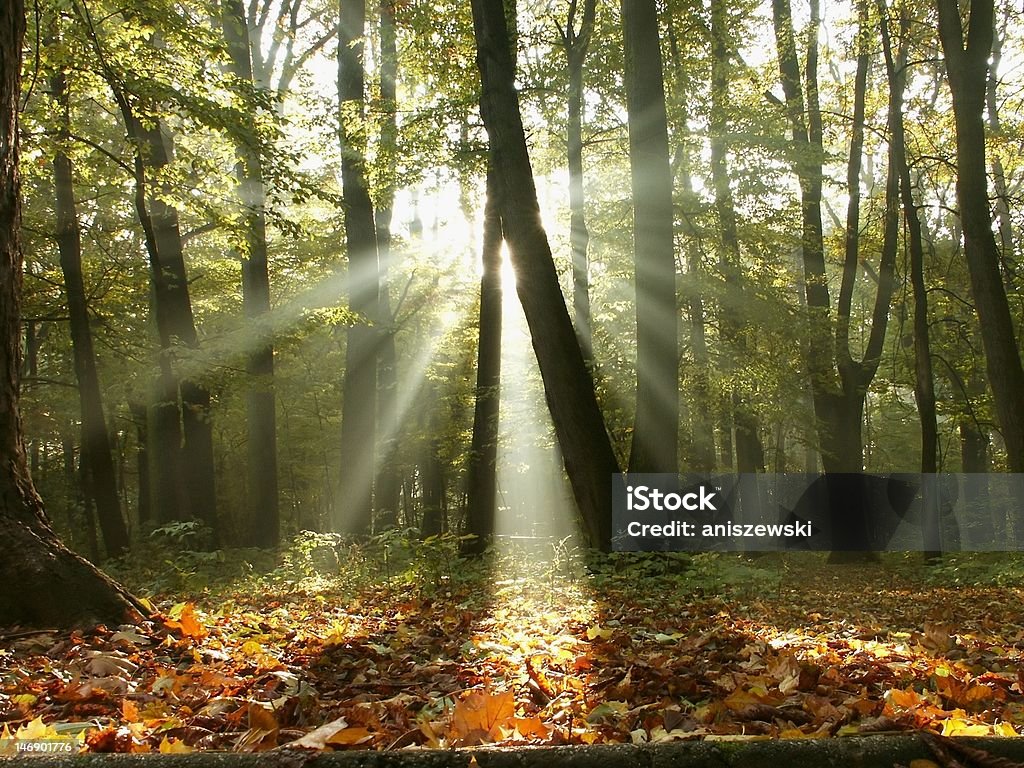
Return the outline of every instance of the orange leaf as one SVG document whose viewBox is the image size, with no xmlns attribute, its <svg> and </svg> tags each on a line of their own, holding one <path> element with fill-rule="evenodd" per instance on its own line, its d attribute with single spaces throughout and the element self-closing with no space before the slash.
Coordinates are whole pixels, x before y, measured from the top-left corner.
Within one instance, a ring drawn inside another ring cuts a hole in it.
<svg viewBox="0 0 1024 768">
<path fill-rule="evenodd" d="M 193 604 L 187 602 L 182 608 L 177 620 L 169 619 L 165 621 L 165 625 L 170 629 L 176 629 L 180 631 L 183 637 L 195 639 L 203 639 L 208 635 L 208 631 L 197 618 Z"/>
<path fill-rule="evenodd" d="M 525 738 L 534 737 L 545 739 L 549 736 L 549 728 L 537 717 L 531 717 L 527 718 L 515 718 L 515 728 L 518 733 Z"/>
<path fill-rule="evenodd" d="M 896 706 L 907 708 L 913 708 L 920 705 L 923 701 L 920 695 L 912 689 L 906 690 L 893 689 L 888 692 L 887 697 L 890 703 Z"/>
<path fill-rule="evenodd" d="M 515 701 L 513 693 L 508 691 L 494 695 L 488 691 L 471 693 L 471 694 L 456 704 L 453 715 L 452 731 L 455 736 L 464 740 L 472 736 L 475 741 L 494 741 L 497 737 L 499 728 L 509 724 L 514 718 Z"/>
<path fill-rule="evenodd" d="M 124 699 L 121 706 L 123 719 L 128 722 L 138 722 L 140 718 L 137 705 L 132 701 L 128 699 Z"/>
<path fill-rule="evenodd" d="M 335 733 L 326 740 L 326 744 L 331 745 L 351 746 L 363 743 L 372 739 L 372 735 L 366 727 L 360 726 L 344 728 Z"/>
</svg>

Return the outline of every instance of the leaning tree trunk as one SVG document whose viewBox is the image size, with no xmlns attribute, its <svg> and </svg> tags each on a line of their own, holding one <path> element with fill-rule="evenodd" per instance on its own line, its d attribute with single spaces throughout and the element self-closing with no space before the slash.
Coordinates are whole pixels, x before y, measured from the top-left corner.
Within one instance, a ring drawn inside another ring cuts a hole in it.
<svg viewBox="0 0 1024 768">
<path fill-rule="evenodd" d="M 989 58 L 994 30 L 994 0 L 971 0 L 969 25 L 965 37 L 958 0 L 936 0 L 939 18 L 939 32 L 945 58 L 956 129 L 957 192 L 964 243 L 964 251 L 976 310 L 978 314 L 989 380 L 1006 449 L 1009 471 L 1016 473 L 1024 472 L 1024 374 L 1006 293 L 1000 274 L 1000 256 L 991 225 L 988 197 L 985 134 L 983 119 Z"/>
<path fill-rule="evenodd" d="M 247 502 L 249 525 L 249 543 L 256 547 L 277 548 L 280 537 L 280 520 L 276 431 L 276 406 L 274 384 L 274 348 L 270 329 L 263 326 L 271 309 L 263 164 L 253 134 L 237 142 L 235 175 L 243 209 L 243 222 L 246 252 L 242 256 L 242 288 L 243 312 L 254 333 L 254 347 L 246 353 L 246 370 L 249 377 L 246 394 L 247 438 Z M 223 27 L 234 76 L 244 83 L 255 86 L 245 12 L 241 0 L 226 0 L 223 4 Z"/>
<path fill-rule="evenodd" d="M 374 474 L 374 450 L 376 430 L 376 404 L 379 304 L 379 264 L 373 208 L 365 176 L 364 159 L 355 139 L 357 124 L 365 118 L 364 65 L 365 0 L 349 0 L 341 4 L 338 56 L 339 129 L 342 157 L 342 184 L 348 265 L 347 284 L 349 308 L 361 317 L 348 329 L 343 389 L 339 502 L 335 506 L 334 529 L 341 532 L 368 533 L 371 527 Z"/>
<path fill-rule="evenodd" d="M 53 160 L 57 241 L 67 300 L 74 366 L 78 385 L 81 415 L 82 457 L 103 538 L 105 552 L 109 556 L 119 556 L 129 549 L 129 535 L 121 509 L 92 340 L 82 267 L 81 236 L 74 195 L 72 162 L 62 144 L 70 139 L 70 110 L 66 75 L 61 71 L 51 76 L 51 91 L 59 119 L 58 136 L 59 145 Z"/>
<path fill-rule="evenodd" d="M 21 358 L 20 341 L 20 304 L 22 281 L 22 261 L 19 238 L 21 221 L 17 142 L 21 55 L 25 26 L 23 0 L 11 0 L 0 5 L 0 523 L 5 534 L 0 541 L 0 627 L 58 628 L 100 622 L 117 623 L 137 617 L 143 610 L 135 599 L 86 561 L 63 546 L 49 524 L 29 474 L 18 403 Z"/>
<path fill-rule="evenodd" d="M 472 0 L 478 66 L 482 77 L 481 111 L 501 184 L 503 234 L 509 246 L 519 294 L 544 384 L 547 402 L 572 488 L 591 546 L 611 548 L 612 523 L 610 482 L 619 469 L 595 395 L 593 381 L 584 360 L 560 288 L 547 237 L 541 222 L 540 212 L 514 80 L 514 70 L 502 0 Z"/>
<path fill-rule="evenodd" d="M 678 472 L 678 434 L 679 412 L 678 369 L 678 325 L 675 278 L 672 185 L 668 146 L 668 133 L 656 4 L 654 0 L 623 0 L 622 7 L 630 161 L 633 197 L 637 359 L 636 415 L 628 471 L 672 473 Z"/>
</svg>

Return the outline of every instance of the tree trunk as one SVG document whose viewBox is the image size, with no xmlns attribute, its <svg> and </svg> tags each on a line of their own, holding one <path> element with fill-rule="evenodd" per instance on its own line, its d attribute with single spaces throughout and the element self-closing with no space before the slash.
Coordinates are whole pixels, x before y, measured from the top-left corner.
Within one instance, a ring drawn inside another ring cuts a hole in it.
<svg viewBox="0 0 1024 768">
<path fill-rule="evenodd" d="M 246 353 L 246 369 L 249 377 L 246 394 L 247 429 L 247 504 L 249 544 L 268 549 L 277 547 L 280 539 L 280 520 L 276 431 L 276 409 L 274 383 L 274 348 L 270 329 L 262 326 L 271 309 L 265 206 L 265 192 L 262 161 L 254 136 L 237 143 L 235 172 L 243 215 L 245 252 L 241 254 L 243 311 L 247 322 L 254 331 L 253 348 Z M 241 0 L 224 0 L 222 8 L 224 34 L 234 76 L 244 83 L 255 86 L 245 13 Z"/>
<path fill-rule="evenodd" d="M 372 524 L 378 344 L 379 300 L 379 269 L 375 222 L 365 177 L 363 156 L 353 137 L 358 133 L 350 123 L 363 121 L 365 104 L 363 58 L 365 25 L 365 0 L 349 0 L 341 3 L 339 30 L 338 67 L 339 114 L 342 161 L 342 188 L 345 205 L 344 214 L 348 263 L 347 286 L 349 308 L 361 318 L 347 330 L 341 432 L 340 497 L 334 511 L 334 530 L 351 533 L 369 533 Z"/>
<path fill-rule="evenodd" d="M 593 381 L 582 354 L 562 296 L 547 237 L 541 223 L 539 207 L 514 80 L 514 72 L 502 0 L 472 0 L 478 66 L 482 77 L 481 111 L 501 185 L 502 227 L 516 274 L 517 293 L 521 301 L 544 384 L 546 398 L 567 471 L 590 544 L 607 550 L 611 545 L 612 526 L 610 480 L 619 469 L 594 392 Z"/>
<path fill-rule="evenodd" d="M 480 554 L 485 550 L 494 533 L 497 489 L 496 474 L 500 402 L 502 322 L 501 245 L 503 241 L 499 197 L 501 184 L 492 165 L 487 173 L 487 198 L 485 206 L 482 253 L 483 273 L 481 278 L 478 343 L 477 374 L 472 442 L 467 471 L 467 533 L 475 535 L 463 547 L 465 554 Z"/>
<path fill-rule="evenodd" d="M 583 112 L 584 66 L 596 15 L 596 0 L 584 0 L 582 18 L 576 29 L 577 1 L 571 0 L 565 27 L 559 31 L 567 62 L 568 78 L 567 113 L 567 146 L 569 181 L 570 239 L 572 260 L 574 321 L 582 352 L 589 366 L 593 366 L 592 316 L 589 292 L 589 261 L 588 257 L 589 233 L 586 222 L 583 163 L 583 133 L 582 128 Z"/>
<path fill-rule="evenodd" d="M 144 122 L 138 118 L 128 101 L 115 87 L 129 136 L 135 146 L 136 208 L 142 224 L 150 260 L 152 303 L 161 349 L 157 394 L 150 434 L 154 439 L 152 460 L 160 469 L 156 488 L 159 522 L 192 519 L 202 521 L 212 532 L 211 547 L 216 545 L 218 534 L 209 390 L 191 378 L 179 379 L 173 368 L 174 345 L 180 343 L 193 350 L 199 346 L 190 299 L 177 211 L 152 186 L 147 176 L 147 166 L 158 172 L 172 161 L 172 145 L 159 120 Z"/>
<path fill-rule="evenodd" d="M 629 465 L 629 472 L 678 472 L 679 395 L 678 390 L 678 328 L 674 258 L 672 185 L 659 30 L 655 0 L 623 0 L 622 7 L 630 161 L 633 193 L 635 280 L 637 324 L 637 406 Z"/>
<path fill-rule="evenodd" d="M 725 293 L 720 311 L 722 339 L 727 348 L 726 354 L 729 361 L 727 377 L 741 370 L 747 365 L 749 322 L 743 314 L 746 301 L 736 214 L 727 163 L 726 136 L 728 129 L 729 50 L 727 7 L 724 0 L 711 0 L 712 61 L 711 84 L 712 103 L 709 125 L 711 137 L 711 171 L 721 239 L 721 250 L 719 265 L 725 280 Z M 760 421 L 750 402 L 750 396 L 734 380 L 729 383 L 735 428 L 736 470 L 740 473 L 763 472 L 765 463 Z"/>
<path fill-rule="evenodd" d="M 689 338 L 693 365 L 691 375 L 693 383 L 690 398 L 690 425 L 691 435 L 689 457 L 683 461 L 684 467 L 693 472 L 713 472 L 715 467 L 714 411 L 712 407 L 709 377 L 709 357 L 707 348 L 703 294 L 703 275 L 700 233 L 694 222 L 700 211 L 701 204 L 693 189 L 691 166 L 691 151 L 682 139 L 678 141 L 673 162 L 682 192 L 682 233 L 685 244 L 686 267 L 682 287 L 682 302 L 689 319 Z M 677 89 L 685 93 L 689 82 L 680 52 L 671 11 L 668 15 L 668 37 L 672 66 L 677 79 Z M 680 119 L 683 137 L 689 133 L 687 104 L 684 99 L 679 106 L 683 113 Z"/>
<path fill-rule="evenodd" d="M 127 551 L 130 545 L 129 536 L 120 505 L 108 431 L 105 418 L 90 325 L 82 268 L 81 237 L 73 185 L 73 165 L 63 146 L 59 146 L 53 160 L 57 241 L 67 300 L 73 360 L 78 386 L 81 416 L 81 436 L 83 461 L 102 534 L 106 555 L 115 557 Z M 70 140 L 70 112 L 66 75 L 61 71 L 51 76 L 51 92 L 60 122 L 57 139 L 62 144 Z"/>
<path fill-rule="evenodd" d="M 148 420 L 147 407 L 143 402 L 129 401 L 128 405 L 136 431 L 137 510 L 137 518 L 139 526 L 145 528 L 149 527 L 152 522 L 152 512 L 149 458 L 147 452 L 148 440 Z"/>
<path fill-rule="evenodd" d="M 1024 472 L 1024 375 L 1004 286 L 1001 279 L 999 251 L 992 231 L 988 197 L 983 116 L 988 68 L 994 30 L 993 0 L 970 0 L 970 18 L 965 41 L 958 0 L 936 0 L 939 19 L 939 29 L 952 99 L 956 130 L 957 194 L 964 241 L 964 252 L 976 309 L 979 319 L 988 375 L 1007 453 L 1008 469 L 1015 473 Z"/>
<path fill-rule="evenodd" d="M 992 176 L 995 195 L 996 221 L 1000 239 L 1001 261 L 1008 290 L 1012 290 L 1012 276 L 1015 271 L 1014 246 L 1014 236 L 1010 205 L 1010 194 L 1002 161 L 998 154 L 994 153 L 992 159 Z M 1003 39 L 998 30 L 993 35 L 991 59 L 986 86 L 986 112 L 990 136 L 1002 136 L 1003 132 L 999 115 L 998 82 L 998 73 L 1002 58 L 1002 49 Z M 1006 17 L 1004 15 L 1003 34 L 1005 34 Z"/>
<path fill-rule="evenodd" d="M 390 273 L 392 266 L 391 233 L 395 181 L 389 175 L 375 214 L 375 222 L 379 268 L 379 312 L 382 322 L 378 371 L 378 417 L 380 421 L 380 465 L 374 499 L 379 518 L 377 524 L 379 528 L 396 525 L 400 486 L 397 456 L 400 429 L 397 399 L 398 383 L 394 320 L 391 309 L 390 286 Z M 394 164 L 394 156 L 397 151 L 397 70 L 398 58 L 394 11 L 395 0 L 383 0 L 380 4 L 380 46 L 381 52 L 380 85 L 381 108 L 384 114 L 381 130 L 380 151 L 389 166 Z"/>
<path fill-rule="evenodd" d="M 850 335 L 851 300 L 859 261 L 859 190 L 867 74 L 867 3 L 861 2 L 858 8 L 862 33 L 855 86 L 854 129 L 847 174 L 849 190 L 845 259 L 835 323 L 829 322 L 830 300 L 824 257 L 821 214 L 822 182 L 822 126 L 817 83 L 817 32 L 820 21 L 818 0 L 812 0 L 807 59 L 802 90 L 789 0 L 773 0 L 773 15 L 782 84 L 793 135 L 796 168 L 801 188 L 803 231 L 802 244 L 804 288 L 809 319 L 804 356 L 807 363 L 823 468 L 828 473 L 855 473 L 863 471 L 862 422 L 866 392 L 876 372 L 884 343 L 893 288 L 898 235 L 899 195 L 898 177 L 891 153 L 887 177 L 885 227 L 869 338 L 861 361 L 852 357 Z"/>
<path fill-rule="evenodd" d="M 17 139 L 22 41 L 26 25 L 22 0 L 0 4 L 0 460 L 0 520 L 4 533 L 0 548 L 0 627 L 59 628 L 100 622 L 115 623 L 137 619 L 142 611 L 137 601 L 89 563 L 63 546 L 50 526 L 29 474 L 18 402 L 21 359 L 20 342 L 20 306 L 22 282 L 22 260 L 19 238 L 21 218 Z"/>
<path fill-rule="evenodd" d="M 882 0 L 879 1 L 881 41 L 886 66 L 890 100 L 891 161 L 897 165 L 903 214 L 907 232 L 907 243 L 910 254 L 910 270 L 914 307 L 913 327 L 915 384 L 914 390 L 921 427 L 921 457 L 923 522 L 925 562 L 933 562 L 938 558 L 942 547 L 941 535 L 940 506 L 934 475 L 938 470 L 938 436 L 935 393 L 929 333 L 927 289 L 924 277 L 924 248 L 920 221 L 914 200 L 911 175 L 908 163 L 902 109 L 905 86 L 906 47 L 902 44 L 895 60 L 891 48 L 887 16 Z M 901 30 L 904 40 L 909 30 L 909 19 L 904 15 L 901 21 Z"/>
</svg>

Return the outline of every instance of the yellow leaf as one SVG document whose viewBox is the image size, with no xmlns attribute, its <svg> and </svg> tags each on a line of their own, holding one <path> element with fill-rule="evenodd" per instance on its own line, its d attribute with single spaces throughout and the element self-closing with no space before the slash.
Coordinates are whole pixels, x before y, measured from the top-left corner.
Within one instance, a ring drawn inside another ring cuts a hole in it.
<svg viewBox="0 0 1024 768">
<path fill-rule="evenodd" d="M 259 643 L 253 640 L 249 640 L 242 645 L 240 651 L 247 656 L 256 656 L 264 652 L 263 646 Z"/>
<path fill-rule="evenodd" d="M 613 634 L 613 630 L 608 628 L 603 628 L 598 625 L 592 625 L 587 629 L 586 636 L 588 640 L 592 641 L 598 638 L 605 639 L 609 639 Z"/>
<path fill-rule="evenodd" d="M 164 737 L 159 746 L 159 752 L 165 754 L 181 754 L 194 752 L 195 750 L 189 746 L 182 740 Z"/>
<path fill-rule="evenodd" d="M 58 736 L 57 732 L 52 726 L 48 726 L 44 724 L 41 717 L 37 717 L 30 722 L 18 728 L 14 738 L 21 740 L 35 740 Z"/>
<path fill-rule="evenodd" d="M 993 731 L 994 735 L 1004 737 L 1014 737 L 1018 735 L 1013 726 L 1013 725 L 1007 722 L 998 722 L 993 727 Z"/>
<path fill-rule="evenodd" d="M 984 724 L 976 724 L 966 720 L 958 718 L 948 718 L 942 722 L 942 730 L 941 734 L 944 736 L 984 736 L 989 734 L 989 726 Z"/>
<path fill-rule="evenodd" d="M 19 694 L 11 697 L 11 702 L 27 713 L 36 703 L 38 699 L 34 694 Z"/>
</svg>

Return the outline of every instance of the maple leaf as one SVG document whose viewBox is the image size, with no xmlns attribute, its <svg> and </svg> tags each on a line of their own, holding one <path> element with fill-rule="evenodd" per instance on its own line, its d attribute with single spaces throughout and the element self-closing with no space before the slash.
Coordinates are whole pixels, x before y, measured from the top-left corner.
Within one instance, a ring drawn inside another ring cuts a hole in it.
<svg viewBox="0 0 1024 768">
<path fill-rule="evenodd" d="M 514 718 L 515 702 L 513 693 L 509 691 L 495 694 L 486 690 L 472 693 L 456 703 L 453 713 L 450 734 L 459 740 L 464 745 L 485 743 L 497 740 L 500 728 L 510 725 Z"/>
<path fill-rule="evenodd" d="M 164 621 L 165 626 L 169 629 L 180 631 L 183 637 L 195 640 L 203 640 L 209 633 L 205 626 L 200 622 L 195 612 L 195 606 L 191 603 L 185 603 L 174 606 L 169 613 L 170 618 Z"/>
</svg>

